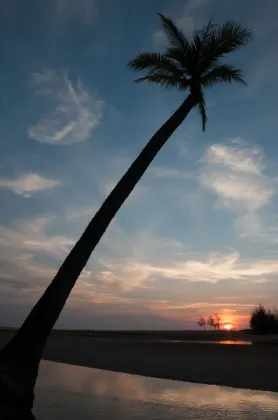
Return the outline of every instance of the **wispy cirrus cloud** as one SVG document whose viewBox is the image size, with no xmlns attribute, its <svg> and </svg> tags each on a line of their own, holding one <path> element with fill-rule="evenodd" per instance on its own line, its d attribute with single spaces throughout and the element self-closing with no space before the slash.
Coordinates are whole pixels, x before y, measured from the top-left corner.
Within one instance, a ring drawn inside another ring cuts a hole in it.
<svg viewBox="0 0 278 420">
<path fill-rule="evenodd" d="M 92 205 L 90 206 L 73 210 L 67 210 L 65 213 L 65 219 L 72 222 L 73 221 L 81 219 L 81 220 L 86 219 L 90 217 L 92 218 L 98 209 L 98 207 Z"/>
<path fill-rule="evenodd" d="M 57 269 L 55 262 L 50 263 L 49 259 L 60 261 L 66 256 L 73 245 L 75 241 L 70 237 L 60 234 L 54 234 L 49 232 L 55 217 L 49 216 L 17 221 L 13 223 L 11 227 L 4 226 L 0 226 L 0 292 L 1 296 L 6 296 L 7 301 L 12 302 L 23 302 L 28 307 L 29 303 L 34 302 L 53 278 Z"/>
<path fill-rule="evenodd" d="M 128 260 L 109 262 L 101 261 L 106 268 L 97 275 L 105 283 L 113 285 L 116 283 L 120 285 L 125 289 L 132 289 L 139 286 L 147 286 L 149 281 L 155 280 L 162 278 L 177 280 L 183 280 L 193 282 L 202 282 L 215 283 L 219 281 L 231 279 L 235 280 L 264 281 L 264 277 L 278 272 L 278 264 L 276 259 L 254 260 L 242 260 L 238 251 L 232 251 L 228 253 L 212 253 L 205 257 L 200 255 L 195 257 L 191 255 L 184 255 L 184 260 L 174 259 L 166 264 L 161 261 L 160 264 L 151 264 L 135 261 L 137 260 Z"/>
<path fill-rule="evenodd" d="M 36 92 L 44 97 L 45 100 L 51 100 L 51 108 L 49 112 L 41 117 L 39 121 L 33 126 L 29 128 L 29 136 L 34 139 L 43 143 L 58 144 L 64 145 L 83 141 L 89 138 L 93 131 L 99 125 L 102 115 L 102 108 L 103 102 L 98 98 L 87 90 L 79 78 L 76 84 L 71 81 L 65 72 L 61 75 L 54 71 L 49 69 L 42 72 L 36 72 L 31 74 L 32 82 Z"/>
<path fill-rule="evenodd" d="M 248 285 L 263 283 L 277 275 L 278 267 L 276 254 L 257 259 L 246 258 L 237 250 L 231 250 L 224 252 L 192 252 L 190 246 L 173 238 L 164 238 L 155 233 L 155 227 L 146 227 L 145 231 L 136 232 L 128 235 L 119 225 L 116 220 L 109 229 L 103 241 L 103 247 L 98 257 L 100 267 L 95 275 L 98 282 L 105 290 L 128 294 L 130 297 L 134 293 L 147 297 L 152 300 L 164 293 L 163 289 L 165 284 L 168 295 L 176 288 L 181 291 L 185 287 L 185 296 L 189 294 L 188 286 L 196 298 L 203 293 L 200 288 L 205 287 L 205 289 L 221 282 L 230 282 L 232 291 Z M 172 300 L 180 300 L 180 292 L 173 292 Z M 115 243 L 119 244 L 115 251 Z M 229 291 L 228 296 L 232 293 Z"/>
<path fill-rule="evenodd" d="M 135 305 L 140 313 L 145 315 L 147 307 L 162 315 L 179 320 L 183 319 L 184 310 L 188 310 L 188 320 L 197 318 L 201 311 L 211 310 L 210 306 L 200 303 L 207 302 L 209 292 L 216 310 L 232 307 L 239 300 L 230 296 L 230 301 L 217 300 L 215 296 L 220 296 L 227 288 L 223 283 L 228 282 L 228 296 L 239 291 L 244 288 L 256 291 L 256 299 L 264 284 L 278 272 L 277 258 L 253 260 L 245 259 L 235 250 L 224 253 L 192 253 L 184 244 L 170 238 L 162 238 L 149 229 L 131 234 L 120 227 L 116 219 L 103 239 L 102 245 L 82 273 L 69 302 L 69 307 L 83 308 L 86 306 L 87 315 L 92 314 L 89 305 L 95 303 L 102 314 L 111 309 L 119 314 L 122 310 L 132 314 Z M 73 238 L 58 233 L 52 234 L 56 218 L 51 216 L 19 221 L 10 228 L 1 227 L 0 232 L 1 265 L 0 276 L 0 290 L 7 295 L 7 299 L 14 302 L 24 295 L 29 303 L 39 295 L 55 274 L 56 270 L 52 264 L 41 263 L 43 256 L 49 256 L 61 261 L 74 243 Z M 266 294 L 261 301 L 271 301 L 271 296 Z M 20 289 L 20 293 L 16 293 L 16 289 Z M 80 208 L 80 218 L 83 213 Z"/>
<path fill-rule="evenodd" d="M 45 280 L 50 279 L 55 275 L 55 270 L 51 267 L 44 265 L 40 264 L 36 262 L 34 256 L 30 253 L 22 253 L 15 258 L 12 256 L 5 255 L 1 255 L 0 260 L 1 262 L 0 279 L 5 281 L 0 281 L 0 283 L 11 287 L 15 284 L 18 285 L 22 284 L 23 288 L 36 288 L 37 284 L 36 283 L 39 280 Z M 31 281 L 35 279 L 35 284 Z"/>
<path fill-rule="evenodd" d="M 263 160 L 263 156 L 262 152 L 259 148 L 255 147 L 250 148 L 246 147 L 242 147 L 240 139 L 233 139 L 233 146 L 218 144 L 214 144 L 210 146 L 207 150 L 203 161 L 208 164 L 214 164 L 225 165 L 231 170 L 260 175 L 262 170 L 264 169 Z"/>
<path fill-rule="evenodd" d="M 25 197 L 30 197 L 34 194 L 40 192 L 44 190 L 53 188 L 61 185 L 61 181 L 45 178 L 35 173 L 28 173 L 30 174 L 25 174 L 17 178 L 12 179 L 6 178 L 0 178 L 0 188 L 4 189 L 8 189 L 12 191 L 16 194 L 21 195 Z"/>
<path fill-rule="evenodd" d="M 75 242 L 73 238 L 62 235 L 55 235 L 48 233 L 48 229 L 51 222 L 55 218 L 52 216 L 47 217 L 42 217 L 26 220 L 22 220 L 14 223 L 12 227 L 0 226 L 0 246 L 3 252 L 9 253 L 15 250 L 20 250 L 24 252 L 30 251 L 46 254 L 55 257 L 59 259 L 65 256 L 69 251 L 69 250 Z"/>
<path fill-rule="evenodd" d="M 264 282 L 270 277 L 277 274 L 278 270 L 277 256 L 257 259 L 244 258 L 237 249 L 224 252 L 195 253 L 190 250 L 189 246 L 171 238 L 163 238 L 156 234 L 150 229 L 130 235 L 125 234 L 116 222 L 108 232 L 104 242 L 106 246 L 98 257 L 100 268 L 95 278 L 108 289 L 127 292 L 146 289 L 146 297 L 153 288 L 158 294 L 162 284 L 167 281 L 169 290 L 175 286 L 170 286 L 177 281 L 196 288 L 199 283 L 206 283 L 212 285 L 221 281 L 234 281 L 251 283 Z M 111 250 L 117 239 L 117 253 L 111 254 Z"/>
<path fill-rule="evenodd" d="M 103 261 L 102 263 L 106 269 L 101 270 L 97 275 L 97 279 L 101 282 L 109 286 L 110 286 L 125 290 L 131 290 L 135 288 L 144 286 L 149 277 L 149 269 L 142 264 L 137 264 L 129 261 L 125 261 L 122 263 L 117 263 L 113 262 Z"/>
<path fill-rule="evenodd" d="M 180 170 L 174 167 L 166 166 L 159 166 L 157 165 L 150 168 L 150 173 L 156 177 L 158 178 L 177 179 L 190 179 L 194 178 L 194 176 L 193 172 L 185 171 Z"/>
<path fill-rule="evenodd" d="M 275 192 L 273 181 L 262 172 L 265 168 L 263 151 L 258 148 L 245 146 L 239 141 L 237 142 L 232 142 L 231 145 L 223 144 L 212 144 L 206 151 L 202 161 L 202 165 L 200 175 L 200 182 L 203 187 L 213 192 L 218 199 L 216 202 L 216 206 L 232 211 L 236 213 L 236 219 L 235 226 L 240 229 L 242 235 L 247 236 L 259 234 L 262 228 L 260 215 L 259 211 L 270 203 Z"/>
<path fill-rule="evenodd" d="M 241 215 L 238 215 L 235 220 L 234 225 L 241 237 L 260 237 L 264 236 L 263 231 L 265 229 L 264 222 L 262 218 L 258 212 L 248 212 Z"/>
</svg>

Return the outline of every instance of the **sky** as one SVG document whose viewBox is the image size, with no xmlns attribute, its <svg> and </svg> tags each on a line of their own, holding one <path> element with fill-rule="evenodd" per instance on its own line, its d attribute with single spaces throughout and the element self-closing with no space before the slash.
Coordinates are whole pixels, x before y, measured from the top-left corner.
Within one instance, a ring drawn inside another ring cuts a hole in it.
<svg viewBox="0 0 278 420">
<path fill-rule="evenodd" d="M 160 88 L 133 84 L 137 75 L 128 70 L 125 64 L 140 51 L 163 51 L 165 44 L 157 13 L 171 17 L 188 35 L 211 19 L 220 23 L 230 18 L 251 28 L 254 35 L 253 43 L 226 59 L 242 69 L 249 87 L 223 85 L 206 91 L 208 119 L 207 130 L 203 134 L 198 114 L 193 111 L 165 146 L 112 222 L 81 275 L 55 327 L 63 328 L 136 329 L 194 329 L 199 317 L 217 312 L 225 323 L 232 323 L 237 328 L 246 327 L 253 307 L 260 303 L 270 308 L 278 304 L 278 176 L 277 75 L 278 3 L 272 0 L 235 0 L 52 0 L 46 2 L 34 0 L 2 0 L 0 6 L 1 67 L 0 122 L 0 198 L 0 326 L 19 326 L 52 279 L 60 265 L 100 205 L 148 140 L 183 101 L 185 93 L 167 92 Z"/>
</svg>

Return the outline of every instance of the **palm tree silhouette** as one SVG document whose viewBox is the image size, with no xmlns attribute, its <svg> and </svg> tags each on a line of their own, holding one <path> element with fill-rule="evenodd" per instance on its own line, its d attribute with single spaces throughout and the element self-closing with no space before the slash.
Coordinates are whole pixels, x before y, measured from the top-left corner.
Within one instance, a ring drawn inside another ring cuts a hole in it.
<svg viewBox="0 0 278 420">
<path fill-rule="evenodd" d="M 192 109 L 196 109 L 200 113 L 202 124 L 202 129 L 205 130 L 207 118 L 204 89 L 220 83 L 230 83 L 235 82 L 245 85 L 242 75 L 241 70 L 222 62 L 223 57 L 246 45 L 251 39 L 251 31 L 247 28 L 232 21 L 228 21 L 221 25 L 210 22 L 204 27 L 194 32 L 191 39 L 187 38 L 171 19 L 159 14 L 160 19 L 163 29 L 168 41 L 168 46 L 164 53 L 157 53 L 141 52 L 127 64 L 129 68 L 136 71 L 144 71 L 145 75 L 134 82 L 157 84 L 169 90 L 174 89 L 180 91 L 183 97 L 186 92 L 189 92 L 180 106 L 174 113 L 153 136 L 106 199 L 91 221 L 82 235 L 61 266 L 52 282 L 32 310 L 17 333 L 0 353 L 0 404 L 5 401 L 9 401 L 10 405 L 17 406 L 21 409 L 31 410 L 33 402 L 33 393 L 39 365 L 45 344 L 49 335 L 65 304 L 69 295 L 91 254 L 117 212 L 123 204 L 160 150 L 174 132 L 184 120 Z"/>
</svg>

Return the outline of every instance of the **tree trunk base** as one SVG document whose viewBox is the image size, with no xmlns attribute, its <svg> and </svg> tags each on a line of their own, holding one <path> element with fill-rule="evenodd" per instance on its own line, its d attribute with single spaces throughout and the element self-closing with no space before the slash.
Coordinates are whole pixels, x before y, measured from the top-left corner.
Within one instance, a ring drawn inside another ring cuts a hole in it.
<svg viewBox="0 0 278 420">
<path fill-rule="evenodd" d="M 1 420 L 36 420 L 32 413 L 30 411 L 28 412 L 16 409 L 15 408 L 6 406 L 2 407 L 2 404 L 0 407 L 0 412 Z"/>
<path fill-rule="evenodd" d="M 0 360 L 0 416 L 1 420 L 34 420 L 35 418 L 32 414 L 32 410 L 34 398 L 34 391 L 35 381 L 33 378 L 32 372 L 26 368 L 13 363 Z"/>
</svg>

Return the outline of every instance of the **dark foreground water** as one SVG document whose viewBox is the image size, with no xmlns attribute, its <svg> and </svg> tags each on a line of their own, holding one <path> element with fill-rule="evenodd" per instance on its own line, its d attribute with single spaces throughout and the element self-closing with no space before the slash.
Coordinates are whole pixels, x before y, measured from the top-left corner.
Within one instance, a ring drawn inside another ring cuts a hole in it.
<svg viewBox="0 0 278 420">
<path fill-rule="evenodd" d="M 164 420 L 168 419 L 177 420 L 231 420 L 278 420 L 278 393 L 262 392 L 208 385 L 194 384 L 168 380 L 148 378 L 140 376 L 112 372 L 63 364 L 43 361 L 40 368 L 34 412 L 38 420 L 86 420 L 90 419 L 99 420 Z"/>
</svg>

